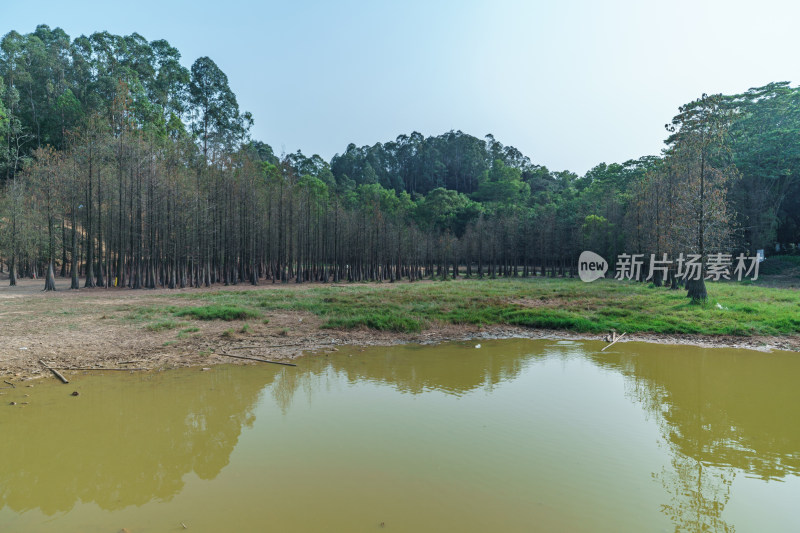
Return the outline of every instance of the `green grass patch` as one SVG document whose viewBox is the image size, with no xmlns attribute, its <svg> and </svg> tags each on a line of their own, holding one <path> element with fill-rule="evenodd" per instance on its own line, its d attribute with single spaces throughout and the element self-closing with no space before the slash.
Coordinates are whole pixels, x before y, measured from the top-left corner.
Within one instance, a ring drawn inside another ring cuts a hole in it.
<svg viewBox="0 0 800 533">
<path fill-rule="evenodd" d="M 356 314 L 351 316 L 335 317 L 328 320 L 322 327 L 333 328 L 350 329 L 364 327 L 381 331 L 410 332 L 417 332 L 422 330 L 425 323 L 417 319 L 391 314 L 372 313 L 368 314 Z"/>
<path fill-rule="evenodd" d="M 200 320 L 222 320 L 227 321 L 240 320 L 252 318 L 256 318 L 260 315 L 255 311 L 238 306 L 232 305 L 206 305 L 208 306 L 193 307 L 174 310 L 173 315 L 180 317 L 185 317 Z"/>
<path fill-rule="evenodd" d="M 177 338 L 179 339 L 183 339 L 192 336 L 192 334 L 196 333 L 200 331 L 200 328 L 196 327 L 190 327 L 182 329 L 178 332 Z"/>
<path fill-rule="evenodd" d="M 800 291 L 733 282 L 707 283 L 709 298 L 704 304 L 694 304 L 685 297 L 686 291 L 613 280 L 584 283 L 579 280 L 537 277 L 528 279 L 460 280 L 447 283 L 434 282 L 361 285 L 310 285 L 300 289 L 274 288 L 243 291 L 225 290 L 182 294 L 178 297 L 198 302 L 199 306 L 126 309 L 137 320 L 155 321 L 181 317 L 202 320 L 252 320 L 266 312 L 299 311 L 320 316 L 322 327 L 342 329 L 367 328 L 383 331 L 417 332 L 442 323 L 481 325 L 512 325 L 583 332 L 604 332 L 614 329 L 620 332 L 727 335 L 800 335 Z M 278 335 L 288 335 L 289 330 L 284 328 Z"/>
<path fill-rule="evenodd" d="M 157 332 L 174 329 L 188 325 L 186 322 L 180 322 L 168 319 L 148 324 L 145 327 L 148 331 Z"/>
</svg>

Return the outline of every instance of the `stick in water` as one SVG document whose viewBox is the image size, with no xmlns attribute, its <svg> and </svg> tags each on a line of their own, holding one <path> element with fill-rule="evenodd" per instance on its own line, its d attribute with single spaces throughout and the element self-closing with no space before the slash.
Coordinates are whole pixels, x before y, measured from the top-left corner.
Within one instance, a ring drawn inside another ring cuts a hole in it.
<svg viewBox="0 0 800 533">
<path fill-rule="evenodd" d="M 234 358 L 261 362 L 287 366 L 291 366 L 295 367 L 297 365 L 295 364 L 282 362 L 250 357 L 240 356 L 217 352 L 215 355 L 219 355 Z"/>
<path fill-rule="evenodd" d="M 44 366 L 44 367 L 52 372 L 57 378 L 61 380 L 63 384 L 68 384 L 69 382 L 59 371 L 55 369 L 50 367 L 45 363 L 41 360 L 38 361 Z"/>
<path fill-rule="evenodd" d="M 115 368 L 93 367 L 58 367 L 57 370 L 82 371 L 141 371 L 147 371 L 147 368 L 135 368 L 131 367 L 123 368 Z M 52 371 L 57 368 L 51 368 Z"/>
<path fill-rule="evenodd" d="M 626 333 L 624 333 L 617 337 L 614 333 L 614 337 L 612 342 L 600 350 L 603 351 L 604 351 L 611 346 L 617 342 L 623 337 L 624 337 Z"/>
</svg>

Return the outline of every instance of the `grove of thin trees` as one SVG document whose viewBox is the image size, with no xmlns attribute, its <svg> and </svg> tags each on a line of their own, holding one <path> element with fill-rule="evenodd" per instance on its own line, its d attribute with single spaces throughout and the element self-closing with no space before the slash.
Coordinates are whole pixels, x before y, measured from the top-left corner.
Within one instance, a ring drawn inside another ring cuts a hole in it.
<svg viewBox="0 0 800 533">
<path fill-rule="evenodd" d="M 578 254 L 588 248 L 613 261 L 621 252 L 664 255 L 753 252 L 759 248 L 795 250 L 800 236 L 800 89 L 778 82 L 737 95 L 707 95 L 682 107 L 668 128 L 669 136 L 664 153 L 618 164 L 600 164 L 581 177 L 568 171 L 553 172 L 489 135 L 482 139 L 455 130 L 429 138 L 415 132 L 390 142 L 361 147 L 351 145 L 328 161 L 298 152 L 276 156 L 270 146 L 249 138 L 254 117 L 240 110 L 226 76 L 209 57 L 198 58 L 189 69 L 182 66 L 180 53 L 163 40 L 149 42 L 140 35 L 118 36 L 103 32 L 71 39 L 60 29 L 40 26 L 31 34 L 8 33 L 0 44 L 0 266 L 13 286 L 19 277 L 42 277 L 46 291 L 54 289 L 57 276 L 70 277 L 72 287 L 183 288 L 216 284 L 419 280 L 423 278 L 574 276 Z M 652 283 L 676 288 L 684 282 L 673 269 Z M 705 298 L 705 285 L 686 283 L 691 297 Z"/>
</svg>

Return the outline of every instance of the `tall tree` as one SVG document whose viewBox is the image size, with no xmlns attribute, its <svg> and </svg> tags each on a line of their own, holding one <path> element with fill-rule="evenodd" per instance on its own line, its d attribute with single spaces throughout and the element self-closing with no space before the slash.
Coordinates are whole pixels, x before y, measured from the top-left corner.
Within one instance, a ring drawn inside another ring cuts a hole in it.
<svg viewBox="0 0 800 533">
<path fill-rule="evenodd" d="M 208 160 L 210 143 L 223 143 L 238 135 L 240 131 L 239 107 L 235 97 L 228 84 L 228 78 L 209 57 L 201 57 L 195 61 L 191 68 L 191 77 L 189 85 L 190 102 L 194 110 L 193 130 L 201 139 L 203 157 Z"/>
<path fill-rule="evenodd" d="M 670 146 L 669 157 L 673 157 L 684 173 L 684 179 L 679 190 L 680 203 L 683 207 L 683 216 L 676 221 L 684 231 L 677 233 L 687 245 L 689 251 L 700 256 L 701 262 L 699 279 L 688 279 L 686 283 L 688 296 L 697 302 L 707 300 L 707 292 L 705 284 L 705 263 L 709 251 L 724 252 L 723 245 L 729 244 L 732 231 L 727 203 L 727 193 L 728 181 L 736 175 L 736 168 L 729 163 L 727 141 L 726 137 L 731 118 L 731 111 L 725 106 L 722 95 L 703 95 L 701 98 L 683 106 L 667 128 L 673 134 L 666 140 Z"/>
</svg>

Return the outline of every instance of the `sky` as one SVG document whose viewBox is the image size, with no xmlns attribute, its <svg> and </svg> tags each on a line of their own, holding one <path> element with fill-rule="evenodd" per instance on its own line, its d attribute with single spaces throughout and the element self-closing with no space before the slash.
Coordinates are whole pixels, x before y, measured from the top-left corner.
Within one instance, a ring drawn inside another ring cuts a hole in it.
<svg viewBox="0 0 800 533">
<path fill-rule="evenodd" d="M 251 111 L 255 119 L 252 137 L 270 144 L 278 154 L 300 150 L 329 159 L 352 142 L 359 146 L 392 140 L 416 130 L 427 136 L 457 129 L 478 137 L 491 133 L 503 144 L 516 146 L 535 163 L 582 174 L 600 162 L 612 163 L 660 153 L 666 134 L 664 127 L 678 111 L 678 107 L 706 93 L 736 93 L 774 81 L 798 82 L 800 66 L 795 26 L 800 17 L 800 2 L 606 0 L 568 1 L 459 0 L 349 1 L 138 0 L 125 2 L 84 0 L 23 2 L 2 0 L 0 35 L 12 30 L 28 34 L 39 24 L 63 28 L 72 38 L 102 30 L 124 35 L 137 32 L 149 40 L 165 39 L 178 49 L 187 68 L 200 56 L 210 56 L 227 75 L 241 109 Z"/>
</svg>

